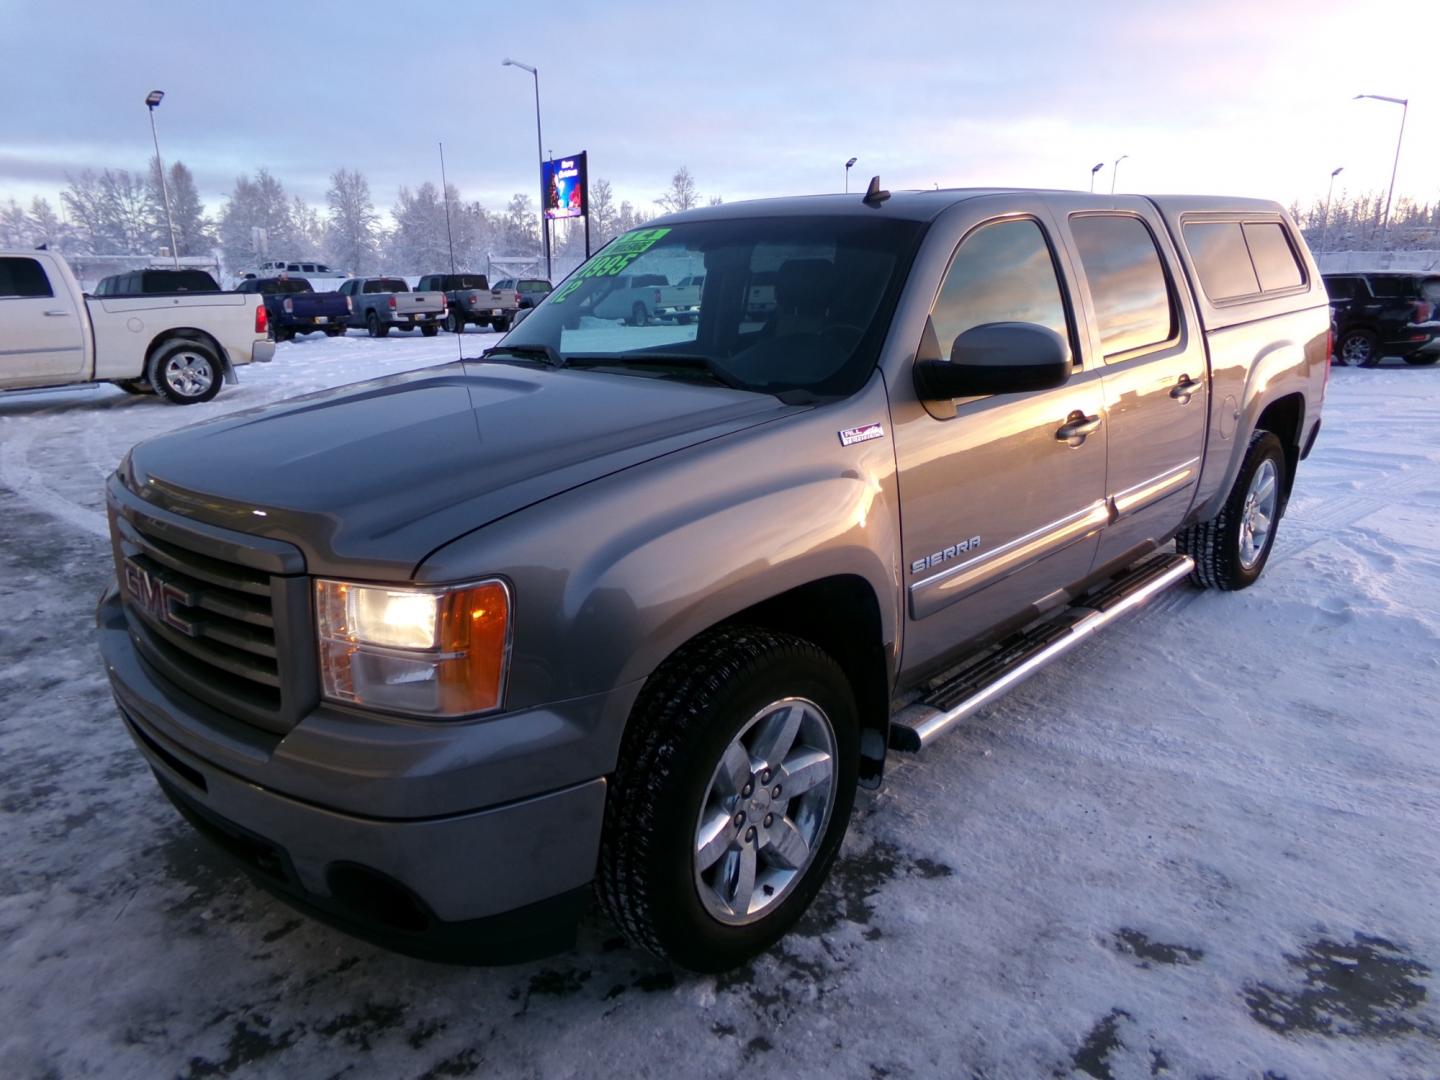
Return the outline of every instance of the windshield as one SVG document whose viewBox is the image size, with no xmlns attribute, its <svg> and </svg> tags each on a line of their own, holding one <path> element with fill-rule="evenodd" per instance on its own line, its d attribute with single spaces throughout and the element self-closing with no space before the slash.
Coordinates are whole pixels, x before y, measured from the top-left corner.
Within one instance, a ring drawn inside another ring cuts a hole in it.
<svg viewBox="0 0 1440 1080">
<path fill-rule="evenodd" d="M 532 357 L 549 356 L 561 363 L 648 377 L 702 379 L 767 394 L 801 390 L 817 397 L 844 396 L 857 390 L 871 372 L 923 226 L 920 222 L 850 216 L 711 220 L 640 229 L 623 235 L 569 277 L 495 350 L 498 359 L 513 347 Z M 687 278 L 704 279 L 698 306 L 664 303 L 660 289 Z"/>
</svg>

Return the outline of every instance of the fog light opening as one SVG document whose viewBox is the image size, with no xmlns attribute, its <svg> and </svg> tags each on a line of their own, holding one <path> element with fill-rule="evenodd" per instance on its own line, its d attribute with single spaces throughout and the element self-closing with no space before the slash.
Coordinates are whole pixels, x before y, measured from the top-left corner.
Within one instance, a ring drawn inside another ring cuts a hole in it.
<svg viewBox="0 0 1440 1080">
<path fill-rule="evenodd" d="M 336 863 L 327 870 L 327 882 L 334 899 L 361 919 L 408 932 L 422 932 L 430 926 L 432 919 L 424 905 L 404 886 L 375 870 L 355 863 Z"/>
</svg>

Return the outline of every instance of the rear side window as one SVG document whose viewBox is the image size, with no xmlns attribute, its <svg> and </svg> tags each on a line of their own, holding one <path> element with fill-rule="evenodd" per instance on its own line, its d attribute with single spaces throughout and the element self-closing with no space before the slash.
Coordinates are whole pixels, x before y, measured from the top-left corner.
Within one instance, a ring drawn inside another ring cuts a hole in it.
<svg viewBox="0 0 1440 1080">
<path fill-rule="evenodd" d="M 1243 230 L 1262 292 L 1283 290 L 1300 286 L 1305 280 L 1298 261 L 1282 226 L 1277 222 L 1244 223 Z"/>
<path fill-rule="evenodd" d="M 1191 222 L 1184 225 L 1183 234 L 1204 290 L 1211 300 L 1218 301 L 1256 294 L 1260 291 L 1258 278 L 1250 258 L 1241 224 L 1237 222 Z"/>
<path fill-rule="evenodd" d="M 1377 275 L 1370 279 L 1372 291 L 1376 297 L 1413 299 L 1418 296 L 1417 282 L 1411 278 L 1403 276 L 1389 276 Z"/>
<path fill-rule="evenodd" d="M 38 260 L 20 257 L 0 258 L 0 298 L 29 298 L 54 296 L 46 274 Z"/>
<path fill-rule="evenodd" d="M 1118 215 L 1086 216 L 1071 218 L 1071 226 L 1098 318 L 1103 352 L 1109 356 L 1169 341 L 1175 334 L 1174 306 L 1166 274 L 1152 234 L 1139 218 Z"/>
<path fill-rule="evenodd" d="M 1332 299 L 1341 300 L 1355 299 L 1357 292 L 1357 280 L 1353 278 L 1328 278 L 1324 280 L 1328 296 Z"/>
<path fill-rule="evenodd" d="M 1049 245 L 1037 222 L 1027 219 L 1018 219 L 983 225 L 960 243 L 930 316 L 943 357 L 949 358 L 955 339 L 966 330 L 986 323 L 1016 321 L 1050 327 L 1066 341 L 1071 341 L 1065 307 Z"/>
</svg>

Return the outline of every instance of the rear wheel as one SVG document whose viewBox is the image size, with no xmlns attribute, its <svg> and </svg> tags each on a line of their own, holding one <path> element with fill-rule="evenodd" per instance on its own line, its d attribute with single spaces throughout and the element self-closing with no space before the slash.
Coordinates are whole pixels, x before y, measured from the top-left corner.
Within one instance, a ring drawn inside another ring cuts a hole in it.
<svg viewBox="0 0 1440 1080">
<path fill-rule="evenodd" d="M 193 404 L 211 400 L 218 394 L 222 379 L 222 371 L 218 356 L 208 344 L 186 339 L 166 343 L 152 353 L 147 364 L 147 379 L 160 397 L 173 404 Z"/>
<path fill-rule="evenodd" d="M 437 335 L 440 328 L 438 323 L 426 323 L 421 326 L 422 335 L 426 337 L 433 337 Z"/>
<path fill-rule="evenodd" d="M 296 332 L 293 328 L 287 328 L 276 326 L 273 330 L 274 339 L 277 343 L 286 342 L 293 340 Z"/>
<path fill-rule="evenodd" d="M 458 312 L 452 311 L 446 315 L 446 329 L 450 332 L 456 334 L 464 333 L 465 328 L 465 320 Z"/>
<path fill-rule="evenodd" d="M 507 317 L 493 317 L 491 324 L 493 330 L 498 333 L 503 333 L 507 332 L 511 324 L 511 319 Z"/>
<path fill-rule="evenodd" d="M 852 691 L 844 673 L 828 655 L 801 638 L 753 627 L 728 627 L 705 634 L 680 650 L 650 678 L 630 720 L 608 801 L 597 887 L 603 906 L 631 940 L 659 956 L 700 972 L 735 967 L 772 945 L 801 918 L 825 880 L 845 832 L 853 804 L 858 764 L 858 719 Z"/>
<path fill-rule="evenodd" d="M 1189 527 L 1176 537 L 1176 550 L 1195 559 L 1192 581 L 1201 587 L 1236 590 L 1251 586 L 1261 574 L 1272 550 L 1284 500 L 1286 460 L 1279 438 L 1269 431 L 1254 432 L 1237 478 L 1218 516 Z"/>
<path fill-rule="evenodd" d="M 636 301 L 632 307 L 631 317 L 629 321 L 631 326 L 642 327 L 648 323 L 648 313 L 645 306 L 642 302 Z"/>
<path fill-rule="evenodd" d="M 1368 330 L 1350 330 L 1342 336 L 1335 350 L 1336 361 L 1344 366 L 1371 367 L 1378 365 L 1380 358 L 1380 344 L 1377 335 Z"/>
<path fill-rule="evenodd" d="M 376 312 L 372 310 L 366 315 L 366 325 L 369 336 L 373 338 L 382 338 L 387 336 L 390 330 L 389 326 L 381 323 Z"/>
<path fill-rule="evenodd" d="M 133 379 L 129 380 L 120 380 L 113 384 L 130 394 L 139 395 L 153 393 L 153 387 L 144 379 Z"/>
<path fill-rule="evenodd" d="M 331 326 L 324 329 L 325 336 L 333 338 L 344 335 L 346 329 L 342 326 Z"/>
<path fill-rule="evenodd" d="M 1426 366 L 1435 364 L 1440 358 L 1440 354 L 1431 353 L 1429 354 L 1408 356 L 1404 358 L 1406 363 L 1415 366 Z"/>
</svg>

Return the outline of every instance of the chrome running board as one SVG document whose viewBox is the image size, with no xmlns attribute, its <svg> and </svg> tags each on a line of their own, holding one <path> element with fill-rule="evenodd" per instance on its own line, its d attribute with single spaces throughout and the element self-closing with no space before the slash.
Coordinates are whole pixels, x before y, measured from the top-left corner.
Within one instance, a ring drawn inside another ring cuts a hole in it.
<svg viewBox="0 0 1440 1080">
<path fill-rule="evenodd" d="M 890 746 L 897 750 L 915 752 L 927 746 L 948 729 L 992 701 L 1121 616 L 1136 609 L 1188 576 L 1195 567 L 1191 557 L 1170 554 L 1149 558 L 1076 601 L 1058 615 L 1003 642 L 928 690 L 921 698 L 897 712 L 891 722 Z"/>
</svg>

